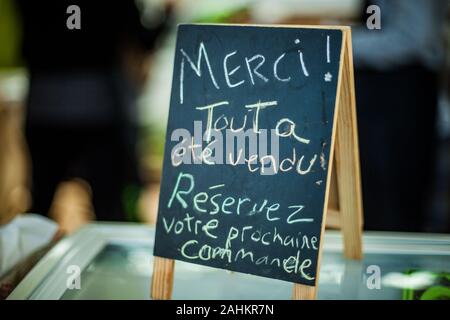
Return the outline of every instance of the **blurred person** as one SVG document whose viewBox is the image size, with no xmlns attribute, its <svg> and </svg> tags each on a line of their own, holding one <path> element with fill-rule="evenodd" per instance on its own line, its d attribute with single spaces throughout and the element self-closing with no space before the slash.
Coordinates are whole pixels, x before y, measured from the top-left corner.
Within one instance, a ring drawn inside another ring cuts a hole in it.
<svg viewBox="0 0 450 320">
<path fill-rule="evenodd" d="M 28 209 L 29 203 L 27 165 L 27 157 L 25 144 L 18 121 L 13 116 L 11 111 L 0 95 L 0 300 L 5 299 L 38 260 L 46 251 L 61 235 L 56 224 L 52 221 L 40 216 L 29 214 L 20 214 Z"/>
<path fill-rule="evenodd" d="M 134 1 L 122 0 L 108 2 L 81 0 L 76 1 L 57 0 L 35 1 L 17 0 L 23 23 L 23 55 L 29 71 L 30 83 L 27 101 L 26 134 L 32 161 L 32 212 L 48 214 L 58 184 L 76 178 L 80 186 L 86 186 L 85 192 L 91 196 L 95 213 L 98 220 L 125 220 L 123 202 L 126 185 L 140 185 L 135 147 L 137 138 L 135 103 L 138 87 L 127 69 L 130 62 L 125 60 L 129 52 L 140 52 L 142 57 L 151 52 L 157 39 L 166 27 L 170 6 L 158 22 L 149 28 L 143 26 L 138 8 Z M 80 8 L 80 29 L 69 29 L 65 24 L 70 15 L 66 9 L 73 4 Z"/>
<path fill-rule="evenodd" d="M 356 94 L 358 110 L 358 121 L 365 218 L 365 228 L 369 230 L 414 231 L 424 231 L 427 215 L 431 210 L 427 206 L 428 193 L 433 173 L 436 136 L 436 116 L 438 93 L 438 74 L 443 64 L 444 58 L 443 26 L 447 12 L 447 1 L 443 0 L 422 1 L 418 0 L 369 0 L 363 10 L 373 3 L 381 8 L 381 30 L 369 30 L 364 26 L 352 29 L 354 57 Z"/>
<path fill-rule="evenodd" d="M 19 122 L 13 113 L 12 107 L 9 108 L 0 94 L 0 225 L 5 225 L 14 219 L 17 214 L 26 211 L 29 207 L 30 197 L 28 187 L 29 183 L 28 174 L 29 159 L 26 150 L 26 144 L 22 134 Z"/>
</svg>

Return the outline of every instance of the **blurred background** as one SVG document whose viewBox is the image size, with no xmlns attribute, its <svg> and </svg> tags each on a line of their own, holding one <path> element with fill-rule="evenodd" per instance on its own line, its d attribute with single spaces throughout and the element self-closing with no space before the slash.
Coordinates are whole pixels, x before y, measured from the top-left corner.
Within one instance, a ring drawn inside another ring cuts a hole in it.
<svg viewBox="0 0 450 320">
<path fill-rule="evenodd" d="M 231 1 L 191 0 L 50 1 L 0 0 L 0 225 L 7 225 L 19 214 L 28 212 L 37 213 L 56 221 L 63 232 L 71 233 L 92 220 L 133 221 L 154 224 L 157 210 L 171 83 L 177 24 L 195 22 L 227 23 L 352 25 L 352 29 L 366 230 L 430 232 L 450 233 L 450 107 L 448 98 L 449 86 L 449 0 L 393 0 L 389 1 L 333 0 L 240 0 Z M 366 23 L 371 14 L 365 11 L 373 3 L 381 9 L 381 29 L 368 29 Z M 69 29 L 66 24 L 72 13 L 66 9 L 73 4 L 79 6 L 81 13 L 81 29 Z"/>
</svg>

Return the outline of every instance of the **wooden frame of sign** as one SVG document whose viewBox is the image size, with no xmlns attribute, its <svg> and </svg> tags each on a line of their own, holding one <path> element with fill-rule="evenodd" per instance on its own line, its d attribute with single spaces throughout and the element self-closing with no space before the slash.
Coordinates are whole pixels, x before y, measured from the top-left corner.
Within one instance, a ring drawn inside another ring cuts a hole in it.
<svg viewBox="0 0 450 320">
<path fill-rule="evenodd" d="M 322 249 L 322 237 L 326 227 L 342 229 L 345 258 L 358 260 L 362 258 L 362 234 L 363 218 L 362 197 L 357 128 L 355 94 L 351 31 L 350 27 L 342 26 L 325 26 L 279 25 L 283 27 L 341 30 L 343 35 L 339 67 L 339 74 L 332 135 L 330 153 L 330 157 L 333 161 L 327 176 L 320 245 L 318 257 L 317 275 L 314 286 L 294 283 L 292 299 L 315 299 L 317 294 L 317 287 Z M 155 256 L 154 261 L 153 274 L 151 286 L 151 298 L 164 300 L 171 299 L 174 279 L 174 260 Z"/>
</svg>

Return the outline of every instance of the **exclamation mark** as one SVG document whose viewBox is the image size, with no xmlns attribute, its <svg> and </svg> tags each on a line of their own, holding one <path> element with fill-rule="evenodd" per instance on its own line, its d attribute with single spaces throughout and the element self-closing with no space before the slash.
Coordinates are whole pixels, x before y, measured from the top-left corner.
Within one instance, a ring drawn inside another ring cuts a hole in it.
<svg viewBox="0 0 450 320">
<path fill-rule="evenodd" d="M 331 36 L 327 35 L 327 62 L 329 65 L 330 61 L 330 37 Z"/>
<path fill-rule="evenodd" d="M 327 64 L 329 64 L 331 63 L 330 54 L 330 37 L 331 36 L 327 35 L 326 46 L 326 56 Z M 332 74 L 329 72 L 327 72 L 324 76 L 324 80 L 327 82 L 331 82 L 332 78 Z"/>
</svg>

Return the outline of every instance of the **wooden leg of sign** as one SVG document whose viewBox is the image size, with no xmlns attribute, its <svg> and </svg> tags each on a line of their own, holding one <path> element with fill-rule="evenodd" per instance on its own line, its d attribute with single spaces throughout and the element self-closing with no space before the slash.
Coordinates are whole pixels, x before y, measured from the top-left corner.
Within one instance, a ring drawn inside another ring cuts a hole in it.
<svg viewBox="0 0 450 320">
<path fill-rule="evenodd" d="M 294 284 L 293 288 L 292 299 L 295 300 L 312 300 L 316 299 L 316 297 L 317 287 L 313 286 L 308 286 L 300 284 Z"/>
<path fill-rule="evenodd" d="M 151 298 L 155 300 L 170 300 L 172 296 L 173 285 L 174 271 L 174 260 L 155 256 L 154 259 L 154 266 L 152 279 L 151 292 Z"/>
<path fill-rule="evenodd" d="M 353 259 L 362 259 L 362 200 L 360 171 L 357 127 L 354 85 L 353 64 L 352 58 L 351 37 L 350 31 L 346 31 L 346 37 L 343 64 L 342 81 L 339 94 L 339 111 L 337 123 L 337 131 L 335 151 L 335 167 L 337 176 L 339 200 L 339 210 L 341 214 L 341 225 L 344 241 L 344 253 L 345 257 Z"/>
</svg>

